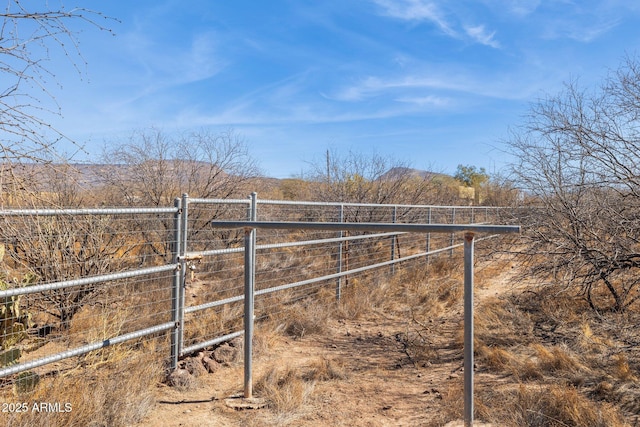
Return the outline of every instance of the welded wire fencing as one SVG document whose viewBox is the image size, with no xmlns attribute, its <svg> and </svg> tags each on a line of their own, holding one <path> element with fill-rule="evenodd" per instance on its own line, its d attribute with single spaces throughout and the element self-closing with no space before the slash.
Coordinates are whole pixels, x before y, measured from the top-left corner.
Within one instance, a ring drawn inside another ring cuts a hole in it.
<svg viewBox="0 0 640 427">
<path fill-rule="evenodd" d="M 439 229 L 433 232 L 357 229 L 352 224 L 483 224 L 499 222 L 500 208 L 476 207 L 353 204 L 260 200 L 255 196 L 236 200 L 192 199 L 184 195 L 171 206 L 163 208 L 0 210 L 0 390 L 29 391 L 54 378 L 82 367 L 100 366 L 121 354 L 142 352 L 146 358 L 158 360 L 167 372 L 175 368 L 181 357 L 245 334 L 247 277 L 252 276 L 255 301 L 251 316 L 258 322 L 285 310 L 294 301 L 322 293 L 340 299 L 343 288 L 365 281 L 371 271 L 390 273 L 399 262 L 429 262 L 429 257 L 448 254 L 463 245 L 462 228 Z M 305 223 L 297 228 L 262 228 L 251 232 L 251 254 L 246 251 L 248 227 L 220 227 L 222 221 L 237 221 Z M 345 224 L 337 228 L 323 229 L 312 224 Z"/>
</svg>

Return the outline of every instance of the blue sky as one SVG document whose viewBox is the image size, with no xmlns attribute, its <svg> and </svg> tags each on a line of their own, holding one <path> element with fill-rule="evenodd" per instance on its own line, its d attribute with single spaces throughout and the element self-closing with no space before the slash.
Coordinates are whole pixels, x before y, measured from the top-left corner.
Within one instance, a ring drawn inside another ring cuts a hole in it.
<svg viewBox="0 0 640 427">
<path fill-rule="evenodd" d="M 87 148 L 76 160 L 93 159 L 105 144 L 126 139 L 136 130 L 155 127 L 168 133 L 202 129 L 223 130 L 231 128 L 241 134 L 266 175 L 282 178 L 298 174 L 330 149 L 387 155 L 421 169 L 453 173 L 459 163 L 485 167 L 489 172 L 500 171 L 509 160 L 501 147 L 509 128 L 519 124 L 532 101 L 561 90 L 562 82 L 577 78 L 583 86 L 594 86 L 628 54 L 635 54 L 640 46 L 640 4 L 634 1 L 434 0 L 272 0 L 268 1 L 158 0 L 88 0 L 79 4 L 102 12 L 121 21 L 109 24 L 116 36 L 84 27 L 78 37 L 86 65 L 78 76 L 65 60 L 51 60 L 61 85 L 54 92 L 63 114 L 52 119 L 54 126 Z"/>
</svg>

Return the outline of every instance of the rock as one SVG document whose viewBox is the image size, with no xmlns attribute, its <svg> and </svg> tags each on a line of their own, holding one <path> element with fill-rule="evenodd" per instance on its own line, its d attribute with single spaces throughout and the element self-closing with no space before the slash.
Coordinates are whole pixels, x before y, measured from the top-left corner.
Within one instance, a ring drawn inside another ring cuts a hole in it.
<svg viewBox="0 0 640 427">
<path fill-rule="evenodd" d="M 178 368 L 169 375 L 167 379 L 167 384 L 172 387 L 189 388 L 193 387 L 195 385 L 195 381 L 189 372 L 185 369 Z"/>
<path fill-rule="evenodd" d="M 202 363 L 205 368 L 209 373 L 213 373 L 217 371 L 219 368 L 219 363 L 209 357 L 205 356 L 202 360 Z"/>
<path fill-rule="evenodd" d="M 226 343 L 220 346 L 213 351 L 212 357 L 216 362 L 221 363 L 230 363 L 236 361 L 238 357 L 239 352 L 237 348 L 232 347 Z"/>
<path fill-rule="evenodd" d="M 197 378 L 207 373 L 207 369 L 203 365 L 201 361 L 197 358 L 190 358 L 185 360 L 184 368 L 187 372 Z"/>
<path fill-rule="evenodd" d="M 230 340 L 228 343 L 230 346 L 239 349 L 243 349 L 244 345 L 244 339 L 241 335 Z"/>
</svg>

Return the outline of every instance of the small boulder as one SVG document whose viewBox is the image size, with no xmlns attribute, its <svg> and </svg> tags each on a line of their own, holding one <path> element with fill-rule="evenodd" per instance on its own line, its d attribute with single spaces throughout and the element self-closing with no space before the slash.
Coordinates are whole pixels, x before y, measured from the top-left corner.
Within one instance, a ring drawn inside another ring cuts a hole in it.
<svg viewBox="0 0 640 427">
<path fill-rule="evenodd" d="M 244 339 L 241 335 L 230 340 L 228 343 L 230 346 L 241 350 L 244 346 Z"/>
<path fill-rule="evenodd" d="M 205 356 L 202 360 L 202 363 L 204 367 L 209 373 L 213 373 L 217 371 L 219 369 L 220 365 L 219 363 L 209 357 Z"/>
<path fill-rule="evenodd" d="M 185 388 L 192 388 L 195 384 L 195 380 L 187 370 L 179 368 L 170 373 L 167 379 L 167 384 L 172 387 Z"/>
<path fill-rule="evenodd" d="M 227 343 L 220 346 L 213 351 L 212 357 L 215 361 L 219 363 L 225 364 L 231 363 L 237 360 L 239 352 L 237 348 L 232 347 Z"/>
<path fill-rule="evenodd" d="M 206 374 L 207 372 L 206 368 L 203 365 L 201 361 L 197 358 L 190 358 L 185 360 L 184 364 L 184 368 L 188 373 L 192 375 L 196 378 Z"/>
</svg>

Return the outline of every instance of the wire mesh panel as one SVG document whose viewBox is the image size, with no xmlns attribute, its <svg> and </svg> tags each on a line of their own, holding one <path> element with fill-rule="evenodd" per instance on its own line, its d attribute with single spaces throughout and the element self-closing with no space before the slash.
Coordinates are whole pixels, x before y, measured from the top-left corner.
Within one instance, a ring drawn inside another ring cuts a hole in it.
<svg viewBox="0 0 640 427">
<path fill-rule="evenodd" d="M 219 338 L 238 332 L 242 328 L 244 264 L 243 230 L 216 230 L 210 226 L 212 220 L 246 220 L 248 216 L 249 199 L 223 200 L 190 199 L 187 204 L 186 249 L 187 256 L 186 271 L 183 284 L 185 310 L 183 340 L 181 353 L 186 354 L 210 345 Z"/>
<path fill-rule="evenodd" d="M 45 390 L 61 386 L 62 379 L 73 382 L 78 366 L 103 366 L 105 370 L 114 369 L 118 361 L 140 358 L 147 360 L 146 366 L 157 363 L 162 373 L 169 351 L 168 331 L 172 317 L 172 279 L 174 269 L 171 265 L 174 209 L 164 209 L 131 211 L 114 209 L 99 211 L 0 211 L 0 247 L 2 272 L 0 278 L 1 327 L 0 332 L 0 393 L 31 392 L 39 383 L 38 390 Z"/>
</svg>

